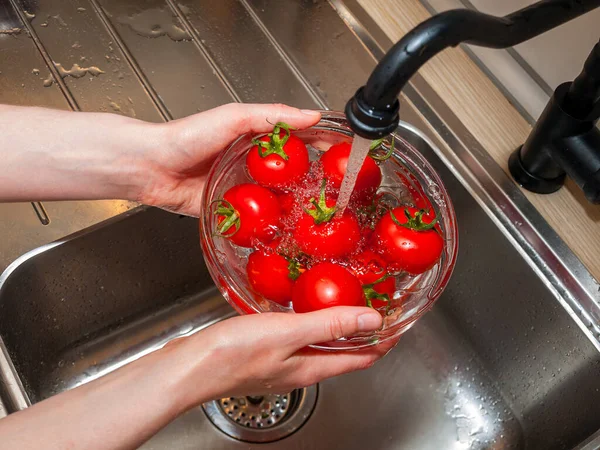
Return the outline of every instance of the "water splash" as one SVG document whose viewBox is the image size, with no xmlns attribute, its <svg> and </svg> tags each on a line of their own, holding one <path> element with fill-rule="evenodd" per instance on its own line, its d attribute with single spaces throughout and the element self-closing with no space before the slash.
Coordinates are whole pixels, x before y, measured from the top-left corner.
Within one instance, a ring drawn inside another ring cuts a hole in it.
<svg viewBox="0 0 600 450">
<path fill-rule="evenodd" d="M 191 38 L 187 32 L 177 24 L 173 23 L 173 17 L 168 14 L 162 9 L 147 9 L 137 14 L 118 17 L 117 20 L 120 24 L 128 26 L 136 33 L 144 37 L 156 38 L 162 36 L 167 36 L 172 40 L 177 41 L 190 40 Z"/>
<path fill-rule="evenodd" d="M 63 78 L 69 76 L 75 78 L 81 78 L 87 74 L 94 76 L 106 73 L 99 68 L 95 66 L 85 67 L 81 67 L 77 64 L 73 64 L 71 68 L 67 70 L 59 63 L 54 63 L 59 74 Z"/>
<path fill-rule="evenodd" d="M 347 165 L 346 172 L 341 185 L 339 195 L 336 204 L 338 211 L 338 215 L 344 214 L 343 213 L 348 204 L 355 185 L 358 174 L 369 152 L 371 141 L 355 135 Z"/>
</svg>

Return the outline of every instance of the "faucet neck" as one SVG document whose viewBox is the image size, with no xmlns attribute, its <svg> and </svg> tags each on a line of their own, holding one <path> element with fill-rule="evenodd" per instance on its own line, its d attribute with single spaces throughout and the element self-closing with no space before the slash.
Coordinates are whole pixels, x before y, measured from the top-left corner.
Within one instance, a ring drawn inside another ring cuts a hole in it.
<svg viewBox="0 0 600 450">
<path fill-rule="evenodd" d="M 497 17 L 466 9 L 452 10 L 436 15 L 417 26 L 391 48 L 377 66 L 366 83 L 348 103 L 346 111 L 352 127 L 356 133 L 366 138 L 375 138 L 383 136 L 396 127 L 399 119 L 397 98 L 401 90 L 415 73 L 430 59 L 444 49 L 464 42 L 475 45 L 493 48 L 504 48 L 513 46 L 532 38 L 600 6 L 600 0 L 543 0 L 503 17 Z"/>
</svg>

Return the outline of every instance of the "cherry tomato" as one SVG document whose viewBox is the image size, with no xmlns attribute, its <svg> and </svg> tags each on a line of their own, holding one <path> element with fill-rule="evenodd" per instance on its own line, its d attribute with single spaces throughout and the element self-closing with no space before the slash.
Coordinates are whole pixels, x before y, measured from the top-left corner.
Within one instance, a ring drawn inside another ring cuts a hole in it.
<svg viewBox="0 0 600 450">
<path fill-rule="evenodd" d="M 320 158 L 324 174 L 324 176 L 332 186 L 338 189 L 341 187 L 342 181 L 346 172 L 348 161 L 351 150 L 351 144 L 346 142 L 331 146 Z M 364 162 L 358 174 L 354 190 L 355 192 L 372 193 L 379 187 L 382 180 L 382 176 L 380 168 L 371 157 L 367 157 Z"/>
<path fill-rule="evenodd" d="M 428 270 L 436 264 L 442 254 L 444 243 L 442 237 L 434 227 L 436 222 L 430 216 L 426 216 L 424 212 L 411 207 L 398 207 L 385 214 L 376 225 L 374 237 L 377 250 L 389 264 L 392 270 L 403 270 L 412 274 L 419 274 Z"/>
<path fill-rule="evenodd" d="M 302 140 L 290 132 L 290 127 L 284 123 L 277 123 L 272 133 L 257 140 L 252 140 L 255 144 L 247 154 L 246 163 L 249 174 L 256 182 L 267 187 L 278 188 L 291 185 L 301 180 L 308 171 L 309 167 L 309 158 L 307 149 Z"/>
<path fill-rule="evenodd" d="M 357 277 L 345 268 L 339 265 L 325 262 L 315 265 L 300 276 L 294 286 L 292 293 L 292 302 L 294 311 L 298 313 L 308 312 L 336 306 L 365 306 L 366 304 L 361 284 Z"/>
<path fill-rule="evenodd" d="M 395 278 L 389 275 L 387 269 L 387 264 L 381 256 L 370 250 L 365 250 L 354 257 L 351 266 L 353 272 L 363 285 L 363 289 L 368 300 L 370 300 L 373 308 L 381 308 L 387 306 L 388 301 L 392 299 L 395 292 Z"/>
<path fill-rule="evenodd" d="M 223 199 L 217 201 L 217 207 L 215 213 L 218 218 L 217 234 L 229 239 L 235 244 L 244 247 L 252 247 L 259 242 L 267 243 L 272 240 L 278 227 L 281 214 L 281 208 L 277 197 L 269 190 L 258 185 L 245 183 L 230 188 L 224 195 Z"/>
<path fill-rule="evenodd" d="M 412 195 L 415 206 L 417 209 L 426 211 L 423 217 L 427 217 L 431 222 L 435 217 L 434 210 L 428 198 L 425 194 L 422 187 L 414 175 L 404 168 L 401 168 L 402 172 L 396 171 L 396 174 L 400 179 L 402 183 Z"/>
<path fill-rule="evenodd" d="M 294 194 L 291 192 L 283 192 L 277 196 L 281 207 L 283 216 L 289 216 L 293 211 L 296 205 L 296 200 Z"/>
<path fill-rule="evenodd" d="M 291 301 L 292 295 L 293 280 L 290 276 L 289 263 L 284 257 L 274 252 L 270 252 L 259 250 L 250 254 L 246 268 L 248 279 L 251 287 L 258 293 L 268 299 L 286 306 Z"/>
<path fill-rule="evenodd" d="M 313 200 L 310 208 L 304 210 L 295 225 L 294 238 L 302 251 L 307 254 L 313 256 L 334 258 L 345 256 L 356 249 L 361 238 L 359 224 L 353 213 L 348 208 L 340 218 L 336 216 L 335 200 L 325 197 L 325 183 L 323 183 L 319 200 Z"/>
</svg>

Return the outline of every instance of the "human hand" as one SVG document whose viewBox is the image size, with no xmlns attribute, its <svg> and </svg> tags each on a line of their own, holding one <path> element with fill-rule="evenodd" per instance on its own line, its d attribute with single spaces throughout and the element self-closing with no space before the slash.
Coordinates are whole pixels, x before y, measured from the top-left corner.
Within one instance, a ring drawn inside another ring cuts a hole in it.
<svg viewBox="0 0 600 450">
<path fill-rule="evenodd" d="M 0 421 L 0 447 L 13 448 L 83 449 L 90 450 L 135 449 L 182 413 L 204 402 L 233 395 L 257 395 L 288 392 L 295 388 L 311 385 L 326 378 L 370 367 L 395 345 L 397 338 L 362 350 L 343 352 L 327 352 L 310 349 L 305 346 L 376 329 L 381 326 L 382 317 L 370 308 L 337 307 L 304 314 L 271 313 L 232 318 L 216 324 L 189 337 L 178 339 L 164 347 L 96 380 L 47 399 Z"/>
<path fill-rule="evenodd" d="M 3 158 L 0 164 L 0 201 L 121 199 L 136 201 L 188 215 L 198 216 L 200 212 L 200 199 L 208 171 L 217 154 L 242 134 L 271 131 L 275 122 L 282 121 L 298 128 L 306 128 L 319 121 L 319 112 L 305 112 L 289 106 L 273 104 L 229 104 L 168 123 L 154 124 L 114 114 L 63 111 L 41 108 L 0 105 L 0 130 L 3 140 Z"/>
<path fill-rule="evenodd" d="M 177 390 L 181 393 L 181 403 L 185 404 L 184 410 L 206 401 L 233 395 L 258 395 L 287 392 L 293 389 L 314 384 L 324 379 L 350 372 L 369 368 L 394 347 L 398 338 L 361 350 L 337 352 L 330 352 L 311 349 L 308 345 L 321 343 L 362 332 L 370 332 L 381 328 L 382 320 L 380 314 L 369 308 L 347 307 L 337 307 L 303 314 L 269 313 L 236 317 L 216 324 L 190 337 L 175 340 L 163 349 L 169 355 L 164 357 L 177 372 L 180 382 Z"/>
<path fill-rule="evenodd" d="M 143 203 L 187 215 L 199 216 L 200 212 L 201 196 L 205 180 L 211 165 L 218 153 L 226 149 L 228 145 L 240 136 L 247 133 L 259 133 L 271 131 L 275 123 L 281 121 L 300 129 L 312 126 L 320 119 L 320 113 L 313 111 L 305 111 L 279 104 L 229 104 L 160 126 L 162 131 L 157 147 L 143 155 L 146 176 L 144 185 L 140 187 L 137 200 Z"/>
</svg>

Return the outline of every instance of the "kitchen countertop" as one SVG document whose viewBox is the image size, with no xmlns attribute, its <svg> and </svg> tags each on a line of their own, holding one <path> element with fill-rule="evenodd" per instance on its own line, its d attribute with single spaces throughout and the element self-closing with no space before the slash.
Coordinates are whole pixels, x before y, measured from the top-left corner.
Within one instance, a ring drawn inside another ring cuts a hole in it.
<svg viewBox="0 0 600 450">
<path fill-rule="evenodd" d="M 462 123 L 502 169 L 508 174 L 507 164 L 510 153 L 524 142 L 532 127 L 461 47 L 446 50 L 428 62 L 419 73 L 436 92 Z M 587 203 L 580 189 L 569 179 L 565 187 L 554 194 L 540 195 L 523 190 L 527 198 L 583 263 L 596 279 L 600 281 L 600 207 Z M 357 0 L 392 42 L 396 42 L 408 31 L 431 15 L 419 0 Z"/>
</svg>

